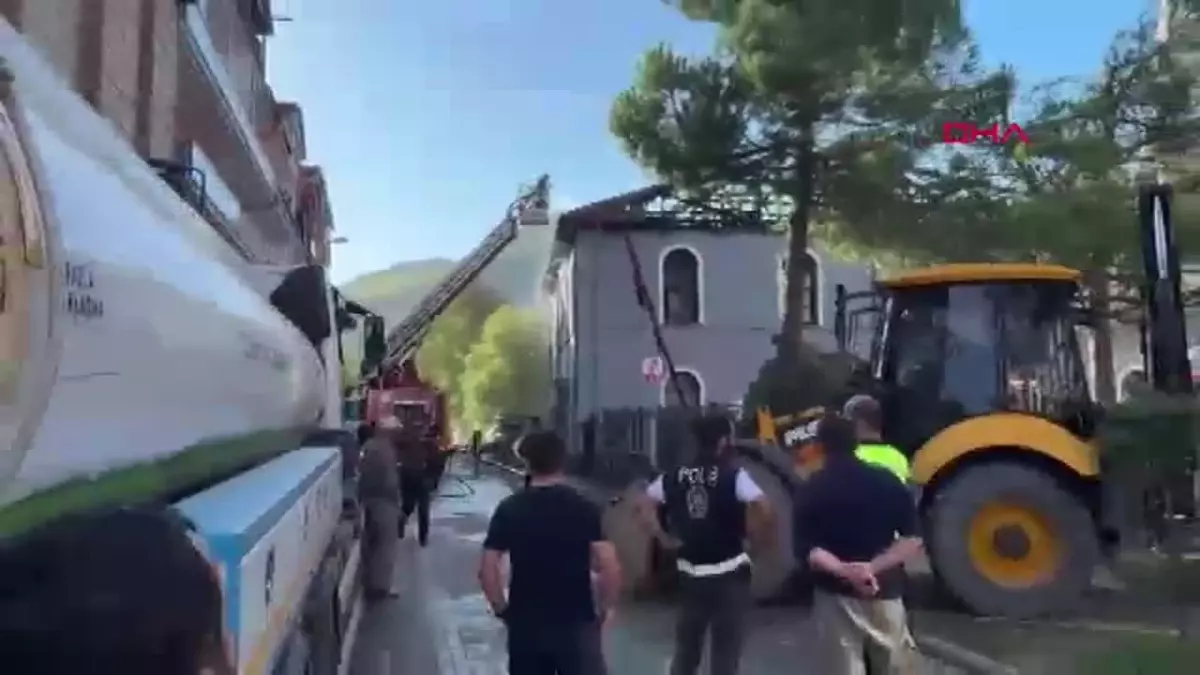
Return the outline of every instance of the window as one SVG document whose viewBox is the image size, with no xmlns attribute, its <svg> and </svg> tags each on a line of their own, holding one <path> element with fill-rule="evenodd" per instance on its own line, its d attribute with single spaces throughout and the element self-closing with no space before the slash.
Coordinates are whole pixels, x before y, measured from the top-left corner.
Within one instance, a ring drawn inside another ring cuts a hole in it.
<svg viewBox="0 0 1200 675">
<path fill-rule="evenodd" d="M 673 326 L 686 326 L 702 323 L 701 303 L 703 290 L 702 285 L 702 266 L 699 254 L 690 248 L 675 247 L 667 250 L 661 259 L 660 268 L 660 301 L 662 324 Z"/>
<path fill-rule="evenodd" d="M 663 401 L 666 406 L 683 406 L 698 407 L 704 404 L 704 391 L 703 384 L 699 376 L 695 371 L 676 368 L 678 389 L 682 390 L 683 397 L 682 401 L 676 387 L 669 378 L 663 385 Z"/>
<path fill-rule="evenodd" d="M 999 319 L 1006 344 L 1007 403 L 1010 407 L 1055 416 L 1063 415 L 1088 396 L 1086 373 L 1081 356 L 1071 306 L 1076 290 L 1069 284 L 1030 284 L 996 286 L 996 305 L 1001 308 Z"/>
<path fill-rule="evenodd" d="M 1076 340 L 1070 305 L 1075 289 L 1069 284 L 1025 283 L 1000 283 L 992 284 L 968 284 L 908 291 L 897 297 L 888 329 L 889 359 L 897 385 L 916 406 L 935 402 L 945 413 L 942 423 L 997 409 L 1023 410 L 1059 418 L 1087 397 L 1087 383 Z"/>
<path fill-rule="evenodd" d="M 808 264 L 801 313 L 802 320 L 805 325 L 820 325 L 821 313 L 821 282 L 820 277 L 821 267 L 820 262 L 816 255 L 809 251 L 805 255 Z M 787 308 L 786 296 L 787 288 L 788 255 L 780 255 L 777 276 L 778 304 L 781 318 L 785 313 Z"/>
</svg>

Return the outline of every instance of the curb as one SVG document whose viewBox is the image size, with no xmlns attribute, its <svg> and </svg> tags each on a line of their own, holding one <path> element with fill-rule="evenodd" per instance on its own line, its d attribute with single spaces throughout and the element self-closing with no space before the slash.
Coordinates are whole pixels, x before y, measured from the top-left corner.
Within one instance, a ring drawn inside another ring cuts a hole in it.
<svg viewBox="0 0 1200 675">
<path fill-rule="evenodd" d="M 1005 664 L 979 653 L 957 644 L 932 635 L 915 635 L 915 640 L 919 649 L 923 654 L 958 668 L 982 675 L 1018 675 L 1018 671 L 1015 667 Z"/>
</svg>

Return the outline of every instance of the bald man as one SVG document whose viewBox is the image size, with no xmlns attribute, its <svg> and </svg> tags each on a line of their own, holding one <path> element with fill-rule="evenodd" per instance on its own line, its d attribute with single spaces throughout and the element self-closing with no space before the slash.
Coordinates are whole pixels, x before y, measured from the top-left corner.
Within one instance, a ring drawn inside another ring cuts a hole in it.
<svg viewBox="0 0 1200 675">
<path fill-rule="evenodd" d="M 868 395 L 855 395 L 843 407 L 843 416 L 854 424 L 858 444 L 855 455 L 862 461 L 890 472 L 902 482 L 907 484 L 911 476 L 909 460 L 901 451 L 894 446 L 883 442 L 881 433 L 882 423 L 882 410 L 878 400 Z"/>
</svg>

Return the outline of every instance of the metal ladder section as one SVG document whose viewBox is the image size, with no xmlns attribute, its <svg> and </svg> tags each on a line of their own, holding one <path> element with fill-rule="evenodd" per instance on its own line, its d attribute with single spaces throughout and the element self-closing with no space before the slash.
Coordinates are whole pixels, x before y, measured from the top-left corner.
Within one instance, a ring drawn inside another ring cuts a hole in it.
<svg viewBox="0 0 1200 675">
<path fill-rule="evenodd" d="M 525 188 L 509 207 L 503 220 L 427 294 L 410 314 L 392 329 L 387 336 L 388 355 L 384 362 L 384 370 L 402 363 L 412 357 L 433 323 L 471 282 L 515 239 L 521 226 L 548 224 L 549 192 L 549 176 L 543 175 L 532 186 Z"/>
</svg>

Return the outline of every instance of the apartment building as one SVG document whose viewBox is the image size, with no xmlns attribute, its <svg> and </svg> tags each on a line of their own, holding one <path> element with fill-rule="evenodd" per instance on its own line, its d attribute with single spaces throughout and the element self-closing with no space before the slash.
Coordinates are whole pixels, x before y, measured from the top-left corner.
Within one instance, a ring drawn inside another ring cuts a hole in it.
<svg viewBox="0 0 1200 675">
<path fill-rule="evenodd" d="M 270 0 L 0 0 L 0 14 L 35 43 L 62 76 L 128 139 L 132 145 L 248 259 L 277 265 L 312 261 L 317 250 L 328 264 L 328 240 L 333 224 L 321 171 L 307 166 L 302 110 L 297 105 L 276 100 L 265 78 L 266 49 L 274 28 Z"/>
</svg>

